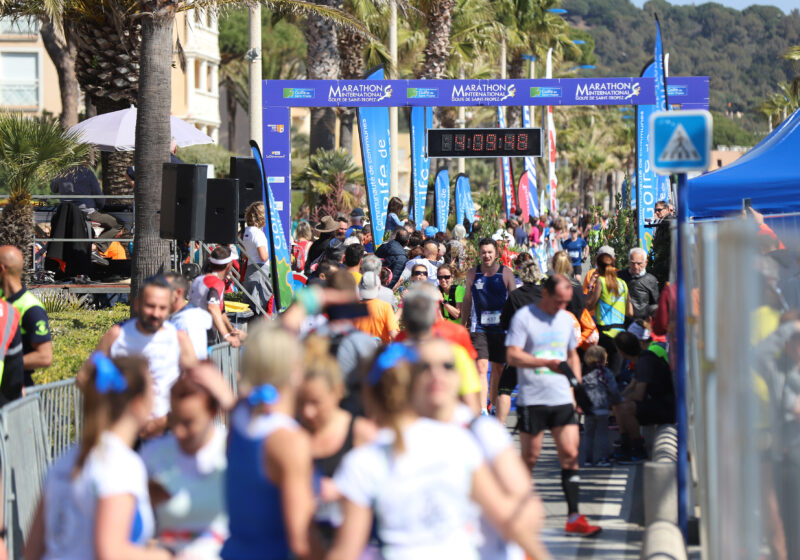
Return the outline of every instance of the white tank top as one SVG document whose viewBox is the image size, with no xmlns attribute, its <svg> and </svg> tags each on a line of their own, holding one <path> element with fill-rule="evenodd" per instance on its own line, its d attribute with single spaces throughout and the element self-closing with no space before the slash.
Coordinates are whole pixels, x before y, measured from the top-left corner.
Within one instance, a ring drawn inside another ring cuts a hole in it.
<svg viewBox="0 0 800 560">
<path fill-rule="evenodd" d="M 170 391 L 172 386 L 178 378 L 180 369 L 179 365 L 180 349 L 176 327 L 166 320 L 161 329 L 153 334 L 144 334 L 136 328 L 136 319 L 131 319 L 121 324 L 120 334 L 113 343 L 110 350 L 110 357 L 134 356 L 138 355 L 143 356 L 148 360 L 154 387 L 154 402 L 151 416 L 155 418 L 165 416 L 170 411 Z"/>
</svg>

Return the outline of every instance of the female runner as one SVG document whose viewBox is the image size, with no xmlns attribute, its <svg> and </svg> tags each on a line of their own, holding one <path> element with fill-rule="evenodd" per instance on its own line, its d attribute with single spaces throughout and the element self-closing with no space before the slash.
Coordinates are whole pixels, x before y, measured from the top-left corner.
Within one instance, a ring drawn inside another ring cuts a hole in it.
<svg viewBox="0 0 800 560">
<path fill-rule="evenodd" d="M 152 384 L 146 359 L 137 357 L 118 358 L 113 361 L 97 351 L 90 359 L 84 391 L 84 410 L 83 431 L 80 444 L 55 461 L 48 474 L 25 551 L 25 559 L 112 559 L 157 560 L 171 558 L 172 554 L 164 549 L 146 546 L 153 534 L 154 521 L 147 486 L 147 474 L 143 462 L 132 449 L 141 430 L 149 418 L 153 402 Z"/>
</svg>

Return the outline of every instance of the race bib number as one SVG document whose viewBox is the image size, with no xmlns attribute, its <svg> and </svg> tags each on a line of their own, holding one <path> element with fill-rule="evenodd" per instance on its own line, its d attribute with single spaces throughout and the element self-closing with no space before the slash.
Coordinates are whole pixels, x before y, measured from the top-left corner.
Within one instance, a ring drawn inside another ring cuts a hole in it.
<svg viewBox="0 0 800 560">
<path fill-rule="evenodd" d="M 534 357 L 544 359 L 555 359 L 562 360 L 563 356 L 558 352 L 552 350 L 546 349 L 536 350 L 533 353 Z M 535 374 L 540 375 L 545 375 L 558 374 L 558 372 L 553 371 L 546 367 L 534 368 Z"/>
<path fill-rule="evenodd" d="M 500 321 L 501 311 L 486 311 L 481 313 L 481 325 L 499 325 Z"/>
<path fill-rule="evenodd" d="M 578 251 L 572 250 L 568 252 L 569 257 L 574 260 L 578 260 L 576 259 L 580 258 L 580 251 Z"/>
</svg>

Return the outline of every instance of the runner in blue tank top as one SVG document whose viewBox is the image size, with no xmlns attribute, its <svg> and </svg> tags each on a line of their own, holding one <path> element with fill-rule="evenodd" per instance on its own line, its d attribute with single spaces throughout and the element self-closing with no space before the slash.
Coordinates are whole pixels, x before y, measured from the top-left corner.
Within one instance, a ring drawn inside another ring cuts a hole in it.
<svg viewBox="0 0 800 560">
<path fill-rule="evenodd" d="M 315 506 L 312 482 L 312 463 L 309 437 L 294 420 L 296 392 L 302 377 L 299 348 L 295 337 L 279 326 L 265 323 L 251 332 L 243 354 L 241 370 L 243 382 L 252 389 L 232 412 L 228 449 L 228 468 L 226 474 L 226 487 L 230 534 L 220 554 L 224 560 L 286 560 L 290 558 L 303 559 L 316 556 L 316 544 L 309 531 Z M 292 503 L 290 508 L 284 508 L 284 503 Z"/>
<path fill-rule="evenodd" d="M 505 332 L 500 323 L 500 315 L 510 292 L 516 288 L 513 272 L 499 263 L 497 244 L 493 239 L 485 238 L 479 242 L 480 265 L 468 271 L 465 284 L 466 290 L 462 306 L 462 322 L 470 327 L 472 342 L 478 352 L 477 366 L 481 384 L 481 406 L 485 412 L 488 389 L 487 384 L 487 374 L 490 361 L 492 365 L 492 374 L 491 401 L 500 421 L 504 422 L 510 408 L 510 398 L 507 404 L 498 402 L 499 382 L 505 361 Z"/>
</svg>

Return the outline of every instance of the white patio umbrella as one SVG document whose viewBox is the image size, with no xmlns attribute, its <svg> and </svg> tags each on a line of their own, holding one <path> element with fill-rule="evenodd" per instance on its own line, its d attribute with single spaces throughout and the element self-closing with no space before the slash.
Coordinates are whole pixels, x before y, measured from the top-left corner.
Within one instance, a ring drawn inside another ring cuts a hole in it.
<svg viewBox="0 0 800 560">
<path fill-rule="evenodd" d="M 130 108 L 103 114 L 85 120 L 70 128 L 68 132 L 78 132 L 82 142 L 94 144 L 101 151 L 133 151 L 135 147 L 135 130 L 137 114 L 137 109 L 132 106 Z M 176 117 L 170 117 L 171 134 L 179 147 L 212 143 L 213 139 L 200 131 L 194 126 Z"/>
</svg>

